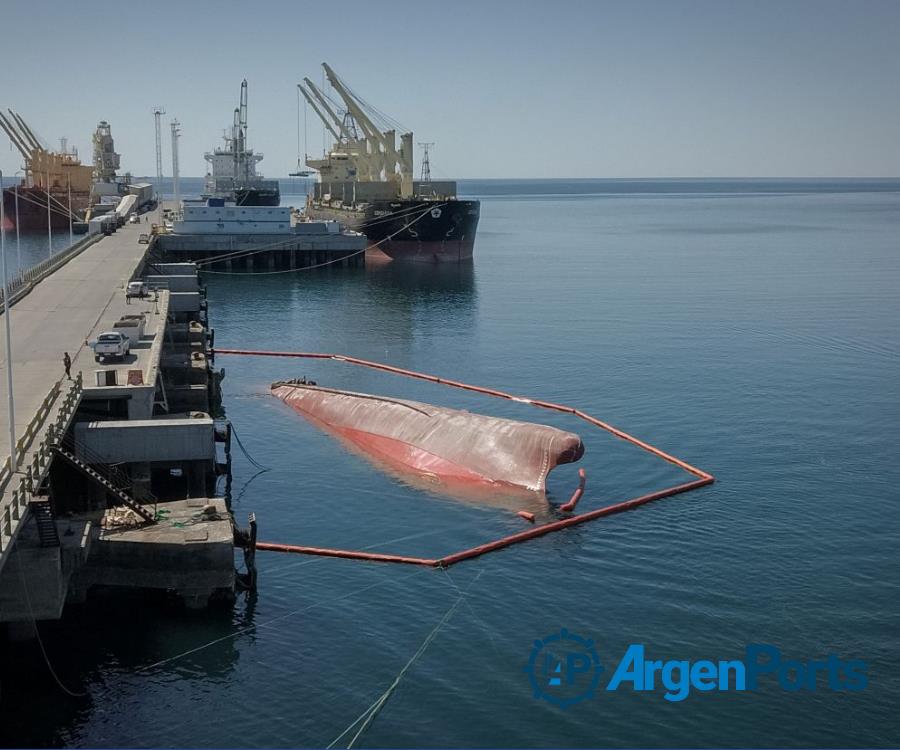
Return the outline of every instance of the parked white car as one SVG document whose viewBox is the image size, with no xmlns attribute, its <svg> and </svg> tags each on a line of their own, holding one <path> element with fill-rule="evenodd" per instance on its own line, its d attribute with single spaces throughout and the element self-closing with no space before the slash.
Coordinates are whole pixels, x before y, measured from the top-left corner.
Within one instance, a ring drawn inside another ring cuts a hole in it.
<svg viewBox="0 0 900 750">
<path fill-rule="evenodd" d="M 117 331 L 108 331 L 100 334 L 97 340 L 91 343 L 95 358 L 95 361 L 99 362 L 108 359 L 121 359 L 128 355 L 130 351 L 130 341 L 127 335 Z"/>
</svg>

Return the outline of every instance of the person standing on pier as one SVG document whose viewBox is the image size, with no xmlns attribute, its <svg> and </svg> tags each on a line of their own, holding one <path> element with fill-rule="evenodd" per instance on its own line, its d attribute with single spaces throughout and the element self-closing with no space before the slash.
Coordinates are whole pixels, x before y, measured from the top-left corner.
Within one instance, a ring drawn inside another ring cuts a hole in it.
<svg viewBox="0 0 900 750">
<path fill-rule="evenodd" d="M 70 372 L 72 362 L 68 352 L 64 352 L 63 363 L 67 379 L 72 380 Z"/>
</svg>

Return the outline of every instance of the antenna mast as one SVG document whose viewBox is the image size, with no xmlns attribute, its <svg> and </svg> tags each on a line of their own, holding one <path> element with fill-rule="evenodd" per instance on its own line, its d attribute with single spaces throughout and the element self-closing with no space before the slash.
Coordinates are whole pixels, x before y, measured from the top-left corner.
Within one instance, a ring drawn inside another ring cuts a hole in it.
<svg viewBox="0 0 900 750">
<path fill-rule="evenodd" d="M 431 182 L 431 178 L 429 154 L 429 148 L 433 147 L 436 144 L 433 142 L 421 142 L 417 144 L 424 149 L 421 171 L 421 182 L 427 184 Z"/>
</svg>

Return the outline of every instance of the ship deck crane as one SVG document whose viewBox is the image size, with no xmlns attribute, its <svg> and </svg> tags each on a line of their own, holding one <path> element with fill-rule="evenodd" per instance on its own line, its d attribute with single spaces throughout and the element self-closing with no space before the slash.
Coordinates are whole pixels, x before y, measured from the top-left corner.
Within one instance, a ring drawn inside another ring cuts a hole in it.
<svg viewBox="0 0 900 750">
<path fill-rule="evenodd" d="M 24 159 L 30 159 L 32 149 L 26 145 L 16 127 L 6 117 L 1 111 L 0 113 L 0 126 L 10 139 L 11 142 L 22 155 Z"/>
<path fill-rule="evenodd" d="M 297 87 L 313 110 L 336 140 L 339 141 L 340 137 L 338 133 L 334 129 L 331 123 L 325 115 L 321 112 L 316 103 L 311 96 L 301 84 L 297 84 Z"/>
<path fill-rule="evenodd" d="M 411 132 L 401 134 L 401 147 L 398 153 L 395 138 L 395 131 L 391 129 L 382 132 L 379 128 L 369 117 L 363 109 L 364 105 L 349 90 L 328 64 L 323 62 L 322 66 L 329 81 L 344 101 L 350 113 L 366 134 L 370 144 L 380 146 L 379 155 L 387 179 L 398 179 L 395 168 L 399 166 L 399 179 L 401 186 L 401 195 L 407 197 L 412 195 L 413 153 Z"/>
</svg>

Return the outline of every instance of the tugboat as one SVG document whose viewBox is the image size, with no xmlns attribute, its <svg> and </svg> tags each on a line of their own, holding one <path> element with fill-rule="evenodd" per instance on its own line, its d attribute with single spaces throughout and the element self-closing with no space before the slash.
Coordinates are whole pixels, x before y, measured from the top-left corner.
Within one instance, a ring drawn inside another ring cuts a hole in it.
<svg viewBox="0 0 900 750">
<path fill-rule="evenodd" d="M 431 181 L 427 144 L 419 180 L 413 180 L 413 132 L 401 132 L 399 149 L 396 144 L 396 128 L 338 77 L 327 63 L 323 63 L 325 74 L 342 103 L 332 100 L 308 78 L 297 87 L 334 139 L 334 146 L 319 159 L 306 158 L 306 165 L 319 173 L 319 179 L 307 201 L 306 215 L 313 220 L 337 220 L 350 228 L 365 233 L 371 243 L 392 259 L 431 262 L 460 262 L 472 260 L 480 209 L 480 201 L 456 199 L 457 187 L 455 181 Z"/>
<path fill-rule="evenodd" d="M 203 198 L 221 198 L 241 206 L 280 206 L 280 190 L 278 180 L 265 180 L 256 171 L 256 166 L 263 158 L 263 154 L 257 153 L 247 147 L 247 121 L 248 83 L 244 78 L 241 87 L 239 108 L 235 108 L 232 129 L 224 134 L 225 146 L 203 154 L 210 167 L 207 173 Z"/>
</svg>

